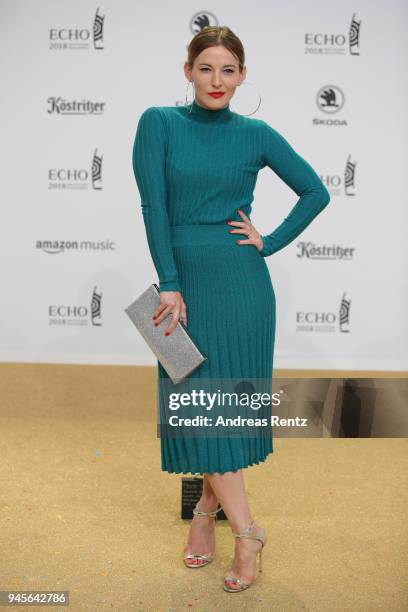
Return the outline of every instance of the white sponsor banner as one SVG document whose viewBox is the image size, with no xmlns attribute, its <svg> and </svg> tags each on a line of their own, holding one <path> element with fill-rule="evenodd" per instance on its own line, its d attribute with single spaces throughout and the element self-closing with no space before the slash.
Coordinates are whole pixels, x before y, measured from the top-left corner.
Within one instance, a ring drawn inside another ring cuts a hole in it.
<svg viewBox="0 0 408 612">
<path fill-rule="evenodd" d="M 139 116 L 147 106 L 183 104 L 187 85 L 183 70 L 187 44 L 203 24 L 229 25 L 244 43 L 251 91 L 239 87 L 232 101 L 236 112 L 250 113 L 256 90 L 263 100 L 256 115 L 278 130 L 317 172 L 331 193 L 331 203 L 293 243 L 266 259 L 278 303 L 274 368 L 406 370 L 408 365 L 407 280 L 407 239 L 408 211 L 405 181 L 407 162 L 406 66 L 406 4 L 398 0 L 343 4 L 335 10 L 324 1 L 297 4 L 295 20 L 292 5 L 280 0 L 245 3 L 221 2 L 214 12 L 196 12 L 189 2 L 136 3 L 132 1 L 64 3 L 3 0 L 0 7 L 1 85 L 1 257 L 2 261 L 0 355 L 2 361 L 151 365 L 157 360 L 128 319 L 123 309 L 157 278 L 148 247 L 130 158 Z M 267 166 L 259 174 L 250 218 L 261 234 L 269 233 L 282 221 L 299 198 Z"/>
</svg>

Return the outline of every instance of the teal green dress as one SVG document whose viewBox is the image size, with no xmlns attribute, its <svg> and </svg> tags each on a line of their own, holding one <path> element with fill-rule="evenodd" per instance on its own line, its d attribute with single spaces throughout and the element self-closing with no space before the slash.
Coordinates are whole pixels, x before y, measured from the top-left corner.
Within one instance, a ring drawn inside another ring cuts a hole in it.
<svg viewBox="0 0 408 612">
<path fill-rule="evenodd" d="M 276 306 L 273 285 L 265 259 L 292 242 L 329 203 L 330 195 L 315 171 L 276 130 L 263 120 L 237 114 L 227 106 L 218 110 L 208 110 L 194 101 L 190 105 L 149 107 L 140 115 L 133 147 L 133 169 L 141 201 L 141 208 L 150 252 L 158 277 L 160 291 L 180 291 L 187 306 L 187 329 L 199 348 L 207 358 L 191 375 L 196 380 L 259 380 L 272 382 Z M 161 435 L 161 469 L 171 473 L 198 474 L 235 471 L 262 462 L 273 450 L 271 427 L 256 427 L 250 435 L 188 435 Z M 297 202 L 281 224 L 269 234 L 262 235 L 263 247 L 261 251 L 251 244 L 238 244 L 236 240 L 247 240 L 247 235 L 229 232 L 234 226 L 227 225 L 227 220 L 242 221 L 238 207 L 250 218 L 258 172 L 268 165 L 298 196 Z M 168 405 L 169 376 L 157 361 L 157 386 L 160 418 L 164 420 Z"/>
</svg>

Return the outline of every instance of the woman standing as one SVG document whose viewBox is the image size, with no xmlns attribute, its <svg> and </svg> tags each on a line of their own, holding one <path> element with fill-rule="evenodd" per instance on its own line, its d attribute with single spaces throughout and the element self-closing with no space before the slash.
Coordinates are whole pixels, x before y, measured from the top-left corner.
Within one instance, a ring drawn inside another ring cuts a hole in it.
<svg viewBox="0 0 408 612">
<path fill-rule="evenodd" d="M 159 278 L 160 304 L 153 314 L 152 324 L 159 324 L 170 315 L 166 334 L 171 334 L 180 318 L 199 348 L 208 358 L 192 375 L 196 379 L 272 378 L 275 331 L 275 296 L 265 258 L 282 249 L 301 233 L 329 202 L 329 193 L 313 169 L 278 132 L 262 120 L 239 115 L 231 110 L 229 102 L 246 77 L 245 57 L 242 43 L 230 29 L 225 27 L 205 27 L 190 42 L 184 72 L 196 91 L 192 103 L 181 106 L 157 106 L 146 108 L 139 120 L 133 150 L 133 164 L 150 251 Z M 183 560 L 187 567 L 201 568 L 212 560 L 215 548 L 214 519 L 218 502 L 222 505 L 235 539 L 235 556 L 224 582 L 224 589 L 231 592 L 244 590 L 254 582 L 257 556 L 265 544 L 265 531 L 254 522 L 248 505 L 242 469 L 264 461 L 273 450 L 271 428 L 258 428 L 260 433 L 250 437 L 161 437 L 161 470 L 173 473 L 201 473 L 204 479 L 202 496 L 195 509 Z M 272 233 L 262 236 L 251 223 L 250 214 L 258 172 L 267 165 L 300 197 L 291 212 Z M 162 415 L 166 411 L 164 384 L 170 382 L 166 372 L 158 361 L 159 395 Z"/>
</svg>

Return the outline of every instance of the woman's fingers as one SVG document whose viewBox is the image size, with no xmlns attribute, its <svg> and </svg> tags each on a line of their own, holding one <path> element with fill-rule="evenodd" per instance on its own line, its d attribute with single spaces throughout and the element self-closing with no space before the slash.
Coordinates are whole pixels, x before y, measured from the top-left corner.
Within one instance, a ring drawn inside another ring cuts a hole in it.
<svg viewBox="0 0 408 612">
<path fill-rule="evenodd" d="M 230 233 L 238 233 L 242 234 L 244 233 L 249 234 L 251 230 L 248 227 L 244 226 L 245 227 L 234 229 L 229 230 Z"/>
<path fill-rule="evenodd" d="M 170 324 L 165 331 L 166 335 L 172 332 L 176 326 L 179 318 L 180 311 L 180 307 L 177 305 L 171 306 L 173 305 L 168 305 L 163 309 L 162 309 L 160 314 L 155 318 L 154 323 L 156 326 L 160 325 L 163 320 L 169 315 L 172 315 L 172 319 Z"/>
<path fill-rule="evenodd" d="M 250 224 L 250 220 L 244 212 L 240 209 L 238 209 L 238 212 L 243 219 L 248 223 Z"/>
<path fill-rule="evenodd" d="M 157 323 L 158 321 L 158 319 L 161 314 L 166 307 L 166 304 L 162 303 L 159 304 L 159 305 L 153 313 L 152 317 Z M 160 323 L 162 319 L 161 317 L 160 321 Z"/>
<path fill-rule="evenodd" d="M 187 318 L 186 305 L 184 304 L 181 310 L 180 317 L 179 317 L 180 319 L 187 328 Z"/>
<path fill-rule="evenodd" d="M 236 244 L 241 245 L 254 245 L 260 251 L 262 250 L 263 244 L 260 233 L 256 229 L 252 224 L 249 218 L 238 208 L 238 211 L 244 220 L 243 222 L 237 221 L 229 221 L 228 224 L 239 226 L 235 229 L 228 230 L 231 233 L 248 235 L 248 239 L 240 239 L 236 240 Z"/>
<path fill-rule="evenodd" d="M 177 308 L 172 313 L 172 317 L 171 321 L 169 325 L 165 331 L 165 335 L 170 335 L 174 330 L 178 323 L 179 319 L 180 310 Z"/>
<path fill-rule="evenodd" d="M 180 292 L 160 292 L 160 298 L 161 302 L 154 312 L 152 316 L 153 321 L 156 326 L 160 325 L 164 319 L 170 315 L 172 315 L 170 323 L 164 333 L 169 336 L 174 330 L 180 318 L 187 324 L 186 306 Z"/>
</svg>

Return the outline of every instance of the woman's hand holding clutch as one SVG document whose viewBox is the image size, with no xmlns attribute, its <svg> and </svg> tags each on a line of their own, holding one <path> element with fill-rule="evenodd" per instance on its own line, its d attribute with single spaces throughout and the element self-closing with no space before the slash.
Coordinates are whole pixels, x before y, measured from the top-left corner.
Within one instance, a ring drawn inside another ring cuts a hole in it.
<svg viewBox="0 0 408 612">
<path fill-rule="evenodd" d="M 155 322 L 155 325 L 159 325 L 169 314 L 172 314 L 172 319 L 168 327 L 165 332 L 165 335 L 170 335 L 174 330 L 180 318 L 186 327 L 187 323 L 186 305 L 183 299 L 182 294 L 178 291 L 162 291 L 160 294 L 160 304 L 154 312 L 152 317 Z"/>
</svg>

